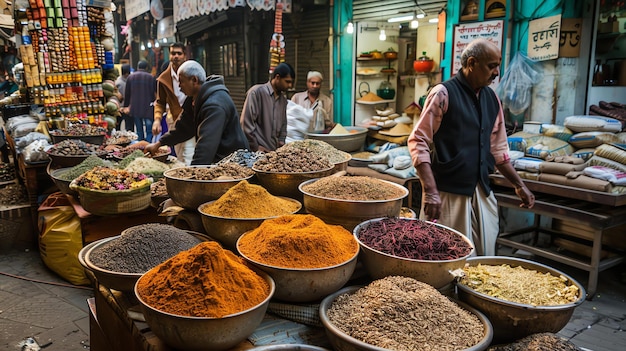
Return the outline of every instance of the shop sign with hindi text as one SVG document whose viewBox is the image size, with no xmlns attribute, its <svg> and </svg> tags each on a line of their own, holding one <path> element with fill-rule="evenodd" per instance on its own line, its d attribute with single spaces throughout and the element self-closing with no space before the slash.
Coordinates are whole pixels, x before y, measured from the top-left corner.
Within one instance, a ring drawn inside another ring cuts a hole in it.
<svg viewBox="0 0 626 351">
<path fill-rule="evenodd" d="M 544 61 L 558 58 L 559 51 L 561 20 L 561 15 L 557 15 L 531 21 L 529 22 L 528 37 L 528 44 L 527 51 L 528 57 L 536 61 Z"/>
</svg>

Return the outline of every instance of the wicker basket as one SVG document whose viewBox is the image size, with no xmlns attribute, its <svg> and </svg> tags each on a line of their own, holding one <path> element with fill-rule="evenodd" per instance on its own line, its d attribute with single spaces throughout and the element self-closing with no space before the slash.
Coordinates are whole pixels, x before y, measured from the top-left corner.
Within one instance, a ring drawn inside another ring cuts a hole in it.
<svg viewBox="0 0 626 351">
<path fill-rule="evenodd" d="M 140 211 L 149 207 L 151 202 L 150 182 L 144 186 L 135 189 L 115 191 L 95 190 L 82 187 L 75 185 L 73 181 L 70 188 L 78 191 L 81 205 L 84 209 L 92 214 L 102 216 L 115 215 Z"/>
</svg>

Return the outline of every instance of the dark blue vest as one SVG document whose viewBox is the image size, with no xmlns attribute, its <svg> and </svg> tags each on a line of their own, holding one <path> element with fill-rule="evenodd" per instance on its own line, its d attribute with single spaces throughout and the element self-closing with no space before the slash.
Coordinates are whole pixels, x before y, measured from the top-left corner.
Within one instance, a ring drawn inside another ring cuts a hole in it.
<svg viewBox="0 0 626 351">
<path fill-rule="evenodd" d="M 490 152 L 490 138 L 500 106 L 493 90 L 487 87 L 481 88 L 478 97 L 466 80 L 460 70 L 456 76 L 442 83 L 447 89 L 449 96 L 448 111 L 444 114 L 440 128 L 434 136 L 433 147 L 432 168 L 439 190 L 447 192 L 469 196 L 473 195 L 476 185 L 480 184 L 487 194 L 490 192 L 489 179 L 489 174 L 494 171 L 495 161 Z"/>
</svg>

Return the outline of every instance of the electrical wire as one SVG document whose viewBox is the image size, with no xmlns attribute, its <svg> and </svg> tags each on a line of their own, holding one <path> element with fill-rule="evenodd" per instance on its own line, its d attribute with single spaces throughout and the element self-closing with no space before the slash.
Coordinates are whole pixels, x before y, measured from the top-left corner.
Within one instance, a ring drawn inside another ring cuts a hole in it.
<svg viewBox="0 0 626 351">
<path fill-rule="evenodd" d="M 57 286 L 71 288 L 94 291 L 93 290 L 93 289 L 89 287 L 72 285 L 70 284 L 61 283 L 46 281 L 30 278 L 25 277 L 8 273 L 4 272 L 0 272 L 0 275 L 2 275 L 13 278 L 32 282 Z"/>
</svg>

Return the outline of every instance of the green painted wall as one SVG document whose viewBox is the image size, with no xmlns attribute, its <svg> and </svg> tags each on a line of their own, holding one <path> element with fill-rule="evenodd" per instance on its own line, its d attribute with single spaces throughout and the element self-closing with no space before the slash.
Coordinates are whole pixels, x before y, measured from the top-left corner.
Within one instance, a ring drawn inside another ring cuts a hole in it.
<svg viewBox="0 0 626 351">
<path fill-rule="evenodd" d="M 334 109 L 335 121 L 345 126 L 352 126 L 352 112 L 353 108 L 352 104 L 353 88 L 352 80 L 353 64 L 353 56 L 354 34 L 345 33 L 346 26 L 352 17 L 352 1 L 336 1 L 333 10 L 333 19 L 335 34 L 333 39 L 334 83 Z"/>
</svg>

